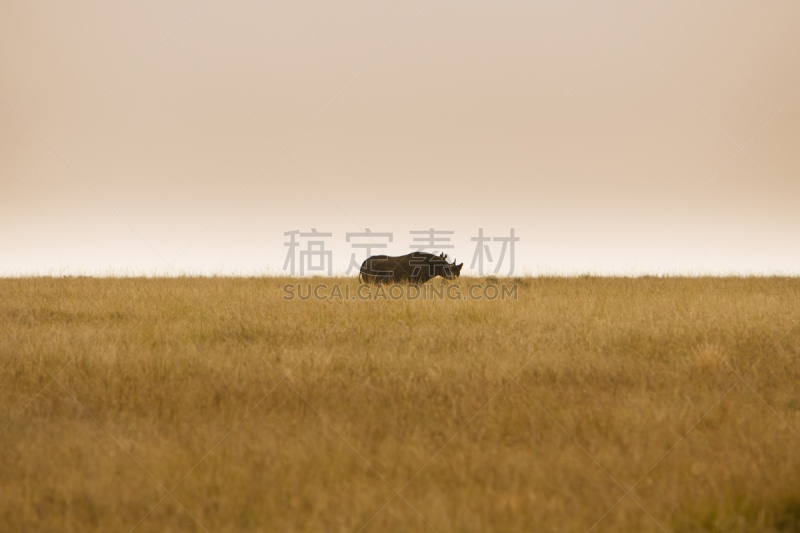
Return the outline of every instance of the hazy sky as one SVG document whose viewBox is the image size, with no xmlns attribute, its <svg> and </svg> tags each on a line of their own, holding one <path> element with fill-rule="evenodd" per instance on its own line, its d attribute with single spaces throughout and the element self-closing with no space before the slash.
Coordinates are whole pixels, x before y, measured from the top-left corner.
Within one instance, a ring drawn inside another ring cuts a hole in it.
<svg viewBox="0 0 800 533">
<path fill-rule="evenodd" d="M 351 1 L 140 0 L 28 1 L 0 2 L 0 275 L 27 273 L 149 273 L 166 270 L 199 273 L 279 273 L 287 253 L 285 231 L 328 231 L 334 271 L 346 270 L 352 252 L 362 261 L 364 252 L 346 241 L 346 232 L 392 232 L 388 254 L 408 254 L 412 231 L 432 228 L 455 231 L 449 253 L 470 266 L 479 227 L 491 238 L 517 233 L 516 271 L 532 273 L 800 273 L 800 4 L 796 1 L 646 0 L 542 1 L 355 0 Z M 496 264 L 501 242 L 489 243 Z"/>
</svg>

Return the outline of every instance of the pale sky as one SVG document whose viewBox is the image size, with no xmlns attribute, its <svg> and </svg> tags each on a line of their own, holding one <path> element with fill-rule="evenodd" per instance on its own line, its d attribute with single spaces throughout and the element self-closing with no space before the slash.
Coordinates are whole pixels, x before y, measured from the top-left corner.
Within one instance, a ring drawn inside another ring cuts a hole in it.
<svg viewBox="0 0 800 533">
<path fill-rule="evenodd" d="M 398 256 L 409 252 L 413 230 L 453 230 L 450 254 L 470 267 L 479 227 L 487 237 L 505 237 L 515 228 L 515 274 L 800 273 L 800 3 L 794 1 L 617 0 L 555 1 L 356 0 L 352 1 L 88 0 L 0 2 L 0 274 L 280 273 L 287 253 L 285 231 L 328 232 L 334 272 L 344 272 L 353 252 L 361 262 L 365 252 L 345 240 L 347 232 L 392 232 L 394 239 L 383 252 Z M 502 243 L 492 241 L 489 248 L 496 264 Z"/>
</svg>

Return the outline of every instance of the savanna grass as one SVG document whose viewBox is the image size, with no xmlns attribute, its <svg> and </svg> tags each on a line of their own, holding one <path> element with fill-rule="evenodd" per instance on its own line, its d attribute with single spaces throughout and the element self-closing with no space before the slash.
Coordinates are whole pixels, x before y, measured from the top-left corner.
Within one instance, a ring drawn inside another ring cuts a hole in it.
<svg viewBox="0 0 800 533">
<path fill-rule="evenodd" d="M 787 278 L 582 278 L 518 279 L 518 300 L 352 301 L 283 300 L 284 278 L 185 278 L 157 279 L 31 278 L 0 281 L 0 531 L 589 531 L 800 531 L 800 280 Z M 354 279 L 338 279 L 355 291 Z"/>
</svg>

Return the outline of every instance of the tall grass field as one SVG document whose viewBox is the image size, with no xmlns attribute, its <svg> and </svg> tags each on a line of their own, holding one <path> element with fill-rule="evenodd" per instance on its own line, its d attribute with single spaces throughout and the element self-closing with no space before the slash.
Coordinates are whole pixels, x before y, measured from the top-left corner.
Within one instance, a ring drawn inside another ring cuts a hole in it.
<svg viewBox="0 0 800 533">
<path fill-rule="evenodd" d="M 301 281 L 287 278 L 24 278 L 0 280 L 0 531 L 245 532 L 299 531 L 564 532 L 800 532 L 800 278 L 604 278 L 600 277 L 499 279 L 497 285 L 516 283 L 515 298 L 286 298 L 285 284 Z M 358 281 L 343 278 L 306 280 L 301 283 L 340 284 L 356 295 Z M 496 281 L 462 278 L 448 285 L 492 284 Z"/>
</svg>

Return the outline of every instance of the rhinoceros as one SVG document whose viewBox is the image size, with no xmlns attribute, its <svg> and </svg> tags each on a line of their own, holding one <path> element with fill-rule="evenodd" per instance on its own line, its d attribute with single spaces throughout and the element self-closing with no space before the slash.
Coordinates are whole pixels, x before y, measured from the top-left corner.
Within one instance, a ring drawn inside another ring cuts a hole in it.
<svg viewBox="0 0 800 533">
<path fill-rule="evenodd" d="M 447 255 L 443 254 L 438 255 L 422 252 L 414 252 L 409 254 L 395 257 L 383 255 L 371 256 L 362 263 L 359 278 L 362 283 L 381 283 L 404 282 L 414 284 L 422 284 L 437 276 L 450 280 L 459 277 L 463 264 L 449 263 Z"/>
</svg>

